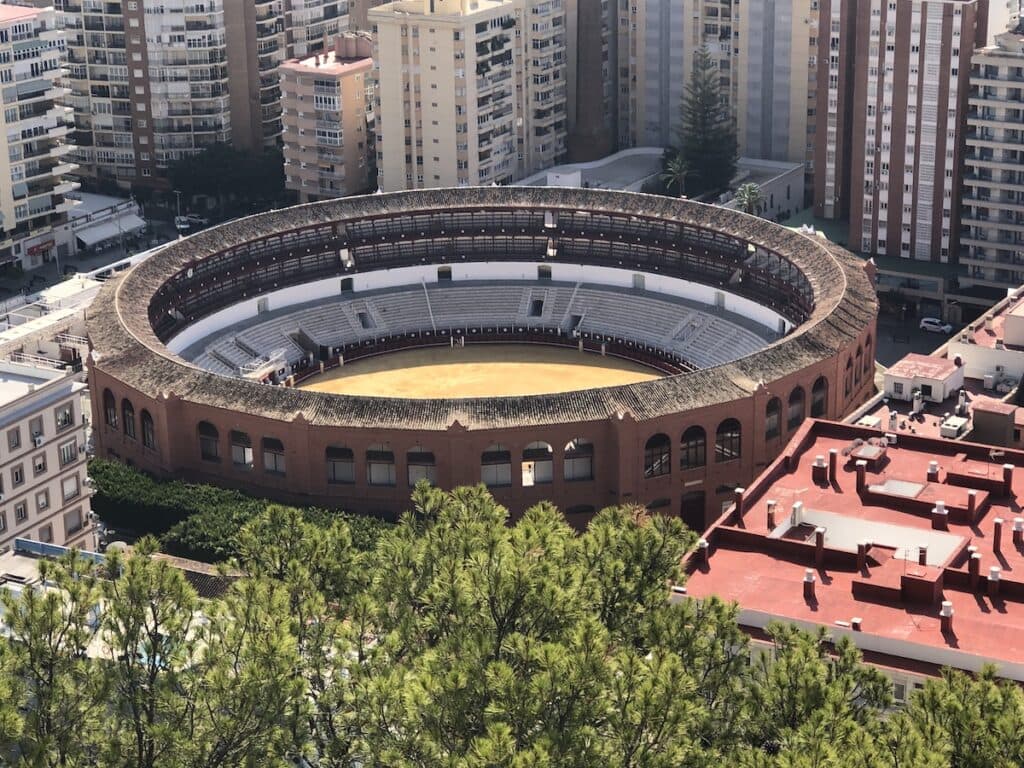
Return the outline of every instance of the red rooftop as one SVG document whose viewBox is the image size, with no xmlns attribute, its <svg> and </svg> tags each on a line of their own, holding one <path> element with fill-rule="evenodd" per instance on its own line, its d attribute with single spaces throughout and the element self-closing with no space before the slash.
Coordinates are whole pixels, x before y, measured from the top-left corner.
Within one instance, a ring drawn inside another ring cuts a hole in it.
<svg viewBox="0 0 1024 768">
<path fill-rule="evenodd" d="M 783 453 L 745 490 L 737 489 L 735 504 L 706 532 L 699 547 L 687 560 L 687 594 L 697 598 L 713 595 L 740 604 L 740 623 L 754 637 L 772 620 L 827 627 L 834 636 L 847 633 L 870 661 L 917 674 L 935 672 L 941 665 L 976 671 L 986 662 L 995 662 L 1002 676 L 1024 682 L 1024 513 L 1016 500 L 1024 489 L 1024 452 L 904 433 L 895 434 L 856 425 L 810 420 L 801 427 Z"/>
</svg>

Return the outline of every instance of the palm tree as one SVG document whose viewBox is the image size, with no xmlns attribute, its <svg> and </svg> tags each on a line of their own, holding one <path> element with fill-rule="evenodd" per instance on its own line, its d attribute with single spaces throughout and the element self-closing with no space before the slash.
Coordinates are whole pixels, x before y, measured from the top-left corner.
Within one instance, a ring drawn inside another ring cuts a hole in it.
<svg viewBox="0 0 1024 768">
<path fill-rule="evenodd" d="M 758 185 L 752 182 L 748 182 L 741 185 L 737 190 L 734 198 L 738 205 L 745 213 L 753 215 L 757 212 L 760 205 L 764 200 L 763 195 Z"/>
<path fill-rule="evenodd" d="M 691 173 L 689 166 L 681 153 L 678 153 L 666 161 L 660 177 L 667 190 L 671 191 L 673 187 L 677 188 L 679 197 L 685 196 L 685 185 L 687 176 Z"/>
</svg>

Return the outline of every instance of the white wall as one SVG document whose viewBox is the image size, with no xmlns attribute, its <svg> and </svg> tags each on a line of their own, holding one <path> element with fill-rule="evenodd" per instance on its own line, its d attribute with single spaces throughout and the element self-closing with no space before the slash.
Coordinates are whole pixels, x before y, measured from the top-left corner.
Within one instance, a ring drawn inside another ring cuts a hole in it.
<svg viewBox="0 0 1024 768">
<path fill-rule="evenodd" d="M 956 341 L 950 341 L 947 347 L 947 357 L 953 359 L 960 357 L 964 364 L 965 377 L 981 379 L 987 374 L 996 374 L 996 366 L 1004 366 L 1003 375 L 1019 378 L 1024 377 L 1024 353 L 1015 350 L 999 349 Z"/>
<path fill-rule="evenodd" d="M 932 396 L 923 396 L 924 400 L 932 402 L 941 402 L 954 394 L 964 385 L 964 367 L 959 367 L 945 380 L 926 377 L 908 377 L 894 376 L 888 373 L 884 374 L 884 389 L 886 396 L 898 400 L 909 401 L 913 399 L 912 393 L 916 389 L 920 389 L 922 385 L 931 385 Z M 893 385 L 897 382 L 903 383 L 903 393 L 895 394 Z"/>
<path fill-rule="evenodd" d="M 258 299 L 268 299 L 270 311 L 323 299 L 340 294 L 342 277 L 333 277 L 275 291 L 245 300 L 206 317 L 186 328 L 170 340 L 166 347 L 177 354 L 217 331 L 257 316 Z M 538 278 L 538 262 L 468 262 L 449 264 L 453 280 L 518 280 L 535 282 Z M 355 292 L 437 282 L 438 265 L 420 265 L 351 275 Z M 554 281 L 632 288 L 635 271 L 615 268 L 555 263 L 548 263 Z M 714 306 L 717 289 L 701 284 L 654 273 L 641 273 L 644 277 L 646 291 L 684 298 Z M 722 290 L 724 297 L 724 308 L 762 324 L 772 333 L 778 333 L 780 320 L 787 331 L 793 326 L 779 314 L 750 300 Z"/>
</svg>

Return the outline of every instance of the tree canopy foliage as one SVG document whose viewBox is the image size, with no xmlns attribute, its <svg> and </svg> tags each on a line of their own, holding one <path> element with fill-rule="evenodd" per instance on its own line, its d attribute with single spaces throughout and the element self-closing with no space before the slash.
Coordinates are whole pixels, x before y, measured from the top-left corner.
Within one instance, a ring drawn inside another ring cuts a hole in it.
<svg viewBox="0 0 1024 768">
<path fill-rule="evenodd" d="M 52 588 L 0 593 L 8 641 L 0 641 L 0 763 L 8 765 L 199 768 L 289 765 L 295 755 L 324 768 L 357 766 L 509 768 L 665 768 L 731 765 L 746 768 L 923 768 L 1021 765 L 1024 703 L 1019 689 L 986 673 L 975 680 L 955 672 L 927 685 L 903 711 L 890 712 L 889 681 L 862 661 L 852 644 L 782 626 L 768 627 L 772 643 L 755 654 L 737 623 L 736 606 L 669 595 L 666 586 L 694 537 L 677 521 L 628 507 L 603 510 L 582 535 L 574 532 L 554 507 L 540 503 L 513 524 L 482 486 L 444 492 L 422 484 L 414 490 L 411 511 L 368 552 L 357 549 L 345 519 L 317 526 L 299 510 L 271 505 L 246 522 L 236 538 L 238 578 L 225 598 L 200 601 L 179 571 L 149 556 L 155 542 L 145 540 L 127 560 L 115 555 L 100 567 L 74 554 L 55 564 L 42 564 Z"/>
<path fill-rule="evenodd" d="M 738 144 L 735 123 L 729 112 L 727 95 L 722 92 L 719 72 L 706 48 L 702 46 L 695 55 L 690 79 L 687 85 L 682 107 L 682 127 L 680 133 L 680 156 L 690 175 L 687 187 L 691 195 L 724 191 L 735 176 Z"/>
</svg>

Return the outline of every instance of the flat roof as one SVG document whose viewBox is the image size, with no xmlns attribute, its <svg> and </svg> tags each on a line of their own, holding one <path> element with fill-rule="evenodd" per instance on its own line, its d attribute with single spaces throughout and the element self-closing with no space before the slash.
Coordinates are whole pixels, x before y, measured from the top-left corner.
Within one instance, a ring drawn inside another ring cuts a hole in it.
<svg viewBox="0 0 1024 768">
<path fill-rule="evenodd" d="M 0 361 L 0 406 L 4 406 L 32 392 L 37 388 L 65 375 L 64 371 L 49 370 L 21 364 Z"/>
<path fill-rule="evenodd" d="M 281 65 L 282 67 L 306 73 L 341 75 L 364 70 L 373 66 L 373 60 L 370 56 L 354 57 L 338 57 L 333 49 L 328 52 L 298 60 L 294 59 L 286 61 Z"/>
<path fill-rule="evenodd" d="M 780 456 L 743 494 L 741 518 L 731 508 L 704 534 L 711 549 L 705 566 L 698 550 L 687 559 L 687 594 L 699 598 L 713 595 L 740 604 L 742 625 L 754 633 L 772 619 L 826 627 L 834 633 L 847 633 L 860 648 L 915 662 L 977 670 L 986 661 L 996 662 L 1003 676 L 1024 681 L 1024 544 L 1014 544 L 1012 529 L 1022 513 L 1017 500 L 1024 491 L 1024 452 L 902 433 L 890 445 L 881 430 L 809 419 Z M 833 480 L 813 478 L 812 464 L 837 450 L 837 471 Z M 857 491 L 856 454 L 877 456 L 866 469 L 864 489 Z M 933 526 L 931 509 L 941 500 L 949 511 L 947 531 Z M 971 545 L 980 553 L 980 581 L 972 589 L 968 563 Z M 951 601 L 954 613 L 951 633 L 941 631 L 941 601 Z M 990 566 L 999 567 L 999 591 L 993 596 L 987 591 Z M 803 584 L 809 568 L 815 577 L 813 599 L 805 599 Z M 815 528 L 825 528 L 821 559 L 816 556 Z M 776 502 L 775 528 L 768 530 L 768 500 Z M 858 544 L 868 543 L 863 568 L 858 567 Z M 792 524 L 793 503 L 802 503 L 799 525 Z M 929 463 L 938 462 L 938 476 L 928 479 Z M 920 546 L 927 546 L 925 564 L 919 564 Z M 996 544 L 997 519 L 1002 519 L 1000 543 Z M 1004 465 L 1010 465 L 1008 489 L 1004 482 Z M 972 495 L 979 512 L 969 514 Z M 861 619 L 859 631 L 852 627 L 853 618 Z"/>
<path fill-rule="evenodd" d="M 917 353 L 909 353 L 886 371 L 886 375 L 890 375 L 905 378 L 919 377 L 939 380 L 947 378 L 956 372 L 957 368 L 956 364 L 947 358 L 925 355 Z"/>
<path fill-rule="evenodd" d="M 0 23 L 7 23 L 27 18 L 38 16 L 42 9 L 0 4 Z"/>
</svg>

